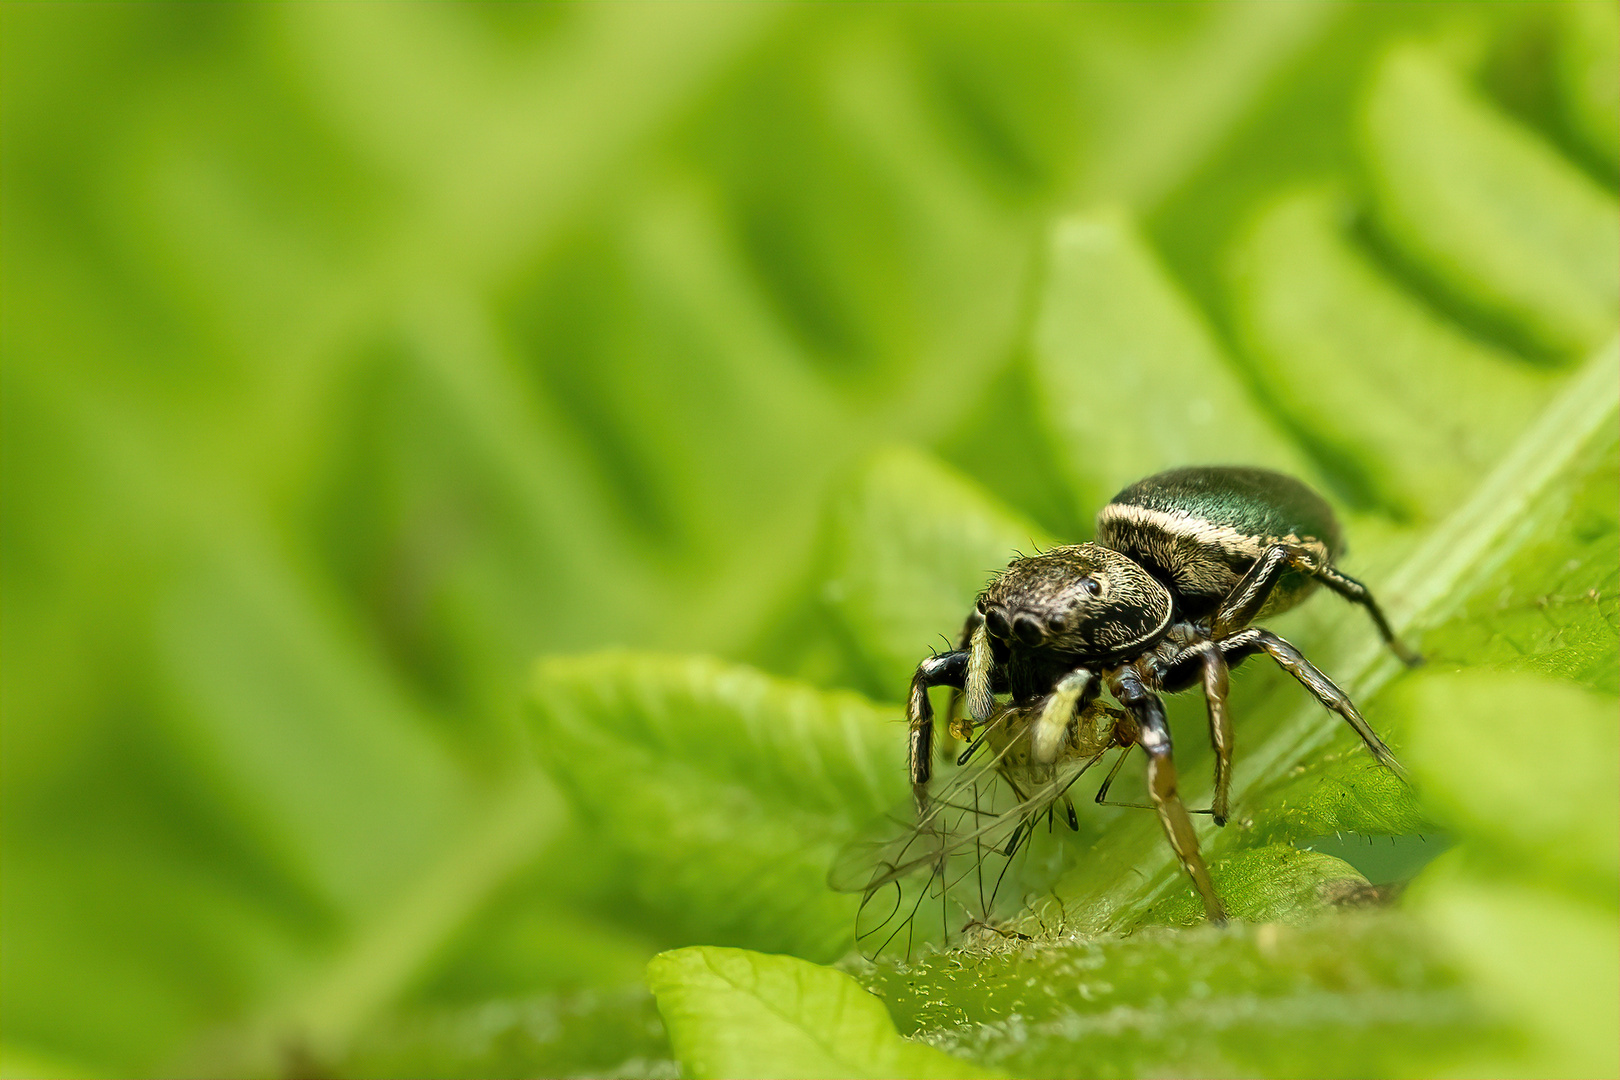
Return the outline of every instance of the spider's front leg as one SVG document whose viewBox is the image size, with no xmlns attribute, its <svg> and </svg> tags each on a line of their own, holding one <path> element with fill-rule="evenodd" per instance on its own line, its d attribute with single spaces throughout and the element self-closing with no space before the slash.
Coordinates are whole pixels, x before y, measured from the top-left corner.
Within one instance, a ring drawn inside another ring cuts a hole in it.
<svg viewBox="0 0 1620 1080">
<path fill-rule="evenodd" d="M 1179 796 L 1170 735 L 1162 702 L 1157 695 L 1147 690 L 1135 673 L 1127 669 L 1114 676 L 1110 690 L 1139 726 L 1138 742 L 1148 754 L 1148 788 L 1169 842 L 1185 871 L 1192 879 L 1203 903 L 1209 922 L 1226 922 L 1226 913 L 1216 893 L 1201 854 L 1190 816 Z"/>
<path fill-rule="evenodd" d="M 1422 658 L 1396 637 L 1376 600 L 1364 585 L 1318 559 L 1317 555 L 1303 547 L 1277 543 L 1266 550 L 1254 563 L 1213 616 L 1211 635 L 1217 641 L 1224 639 L 1248 626 L 1259 613 L 1286 572 L 1297 571 L 1313 577 L 1342 597 L 1365 608 L 1383 641 L 1408 666 L 1418 666 Z"/>
<path fill-rule="evenodd" d="M 1047 697 L 1030 733 L 1030 758 L 1037 764 L 1048 765 L 1056 761 L 1072 724 L 1080 713 L 1099 695 L 1100 682 L 1091 670 L 1082 667 L 1075 669 L 1058 681 Z"/>
<path fill-rule="evenodd" d="M 932 776 L 933 710 L 927 691 L 933 686 L 949 686 L 965 693 L 970 715 L 976 723 L 986 722 L 995 708 L 994 694 L 1007 690 L 1005 667 L 996 661 L 988 631 L 981 619 L 972 629 L 969 647 L 929 658 L 919 665 L 913 677 L 908 698 L 908 767 L 912 780 L 914 797 L 919 813 L 927 809 L 927 783 Z"/>
<path fill-rule="evenodd" d="M 949 729 L 955 737 L 971 742 L 972 722 L 964 726 L 960 722 L 964 692 L 962 688 L 953 686 L 950 694 L 946 720 Z M 970 650 L 974 636 L 980 627 L 984 625 L 984 616 L 975 609 L 969 613 L 958 639 L 956 651 L 965 652 Z"/>
<path fill-rule="evenodd" d="M 908 699 L 907 716 L 909 728 L 908 749 L 908 769 L 919 811 L 926 806 L 926 788 L 932 773 L 932 753 L 934 729 L 934 714 L 928 691 L 933 686 L 950 686 L 959 690 L 964 687 L 971 655 L 969 651 L 959 650 L 926 659 L 919 664 L 912 679 Z"/>
</svg>

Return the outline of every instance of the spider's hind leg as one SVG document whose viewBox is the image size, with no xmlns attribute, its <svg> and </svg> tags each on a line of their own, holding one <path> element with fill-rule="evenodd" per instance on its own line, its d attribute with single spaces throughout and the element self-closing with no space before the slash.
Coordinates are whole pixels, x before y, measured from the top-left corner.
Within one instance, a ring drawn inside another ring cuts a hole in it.
<svg viewBox="0 0 1620 1080">
<path fill-rule="evenodd" d="M 1284 575 L 1290 571 L 1297 571 L 1315 578 L 1340 596 L 1365 608 L 1385 644 L 1408 666 L 1416 666 L 1422 662 L 1421 657 L 1397 638 L 1371 592 L 1359 582 L 1321 561 L 1308 549 L 1296 545 L 1276 544 L 1267 549 L 1254 563 L 1215 613 L 1211 621 L 1212 635 L 1216 640 L 1224 639 L 1248 626 L 1259 613 Z"/>
<path fill-rule="evenodd" d="M 1423 659 L 1421 655 L 1407 646 L 1396 637 L 1377 602 L 1365 585 L 1330 566 L 1325 566 L 1318 569 L 1315 576 L 1338 595 L 1365 608 L 1373 621 L 1382 639 L 1409 668 L 1422 665 Z"/>
<path fill-rule="evenodd" d="M 1353 728 L 1376 759 L 1405 782 L 1410 783 L 1409 775 L 1390 749 L 1361 715 L 1352 701 L 1331 679 L 1309 662 L 1299 650 L 1278 635 L 1268 630 L 1251 627 L 1219 642 L 1219 646 L 1231 666 L 1258 652 L 1265 652 L 1280 666 L 1310 691 L 1324 707 L 1338 714 Z"/>
</svg>

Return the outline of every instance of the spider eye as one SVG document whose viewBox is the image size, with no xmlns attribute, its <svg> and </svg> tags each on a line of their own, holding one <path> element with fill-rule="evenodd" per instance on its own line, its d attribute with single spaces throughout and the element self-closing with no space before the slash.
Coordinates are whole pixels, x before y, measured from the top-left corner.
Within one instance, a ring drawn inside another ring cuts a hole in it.
<svg viewBox="0 0 1620 1080">
<path fill-rule="evenodd" d="M 1012 626 L 1014 634 L 1025 644 L 1032 647 L 1041 644 L 1045 633 L 1036 618 L 1026 613 L 1022 613 L 1014 618 Z"/>
<path fill-rule="evenodd" d="M 1080 585 L 1085 592 L 1094 597 L 1100 595 L 1102 591 L 1102 586 L 1095 578 L 1089 577 L 1081 578 Z"/>
</svg>

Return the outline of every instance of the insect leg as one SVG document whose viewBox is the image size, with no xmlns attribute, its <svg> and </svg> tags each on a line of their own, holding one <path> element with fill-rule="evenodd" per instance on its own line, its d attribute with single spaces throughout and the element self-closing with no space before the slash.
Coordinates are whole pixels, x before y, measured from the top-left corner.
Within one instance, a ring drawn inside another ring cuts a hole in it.
<svg viewBox="0 0 1620 1080">
<path fill-rule="evenodd" d="M 1112 688 L 1115 698 L 1129 711 L 1140 727 L 1138 741 L 1148 755 L 1148 788 L 1170 845 L 1198 891 L 1209 921 L 1224 924 L 1226 916 L 1201 855 L 1191 819 L 1178 793 L 1171 739 L 1161 699 L 1146 689 L 1134 675 L 1127 673 L 1116 677 Z"/>
<path fill-rule="evenodd" d="M 1338 714 L 1353 728 L 1376 759 L 1404 781 L 1410 782 L 1409 775 L 1390 749 L 1366 721 L 1346 694 L 1329 678 L 1312 664 L 1291 644 L 1273 632 L 1260 628 L 1250 628 L 1218 643 L 1229 665 L 1262 651 L 1271 656 L 1275 662 L 1309 690 L 1325 708 Z"/>
<path fill-rule="evenodd" d="M 1106 796 L 1113 782 L 1135 743 L 1124 748 L 1105 778 L 1095 797 L 1095 801 L 1101 805 L 1116 805 L 1106 803 Z"/>
<path fill-rule="evenodd" d="M 975 850 L 974 865 L 977 881 L 981 914 L 989 918 L 989 907 L 985 898 L 984 887 L 983 864 L 984 855 L 983 850 L 982 836 L 975 830 L 974 840 Z M 977 822 L 979 815 L 979 790 L 976 782 L 973 786 L 974 800 L 974 821 Z"/>
<path fill-rule="evenodd" d="M 1381 609 L 1367 588 L 1361 583 L 1330 566 L 1316 569 L 1315 576 L 1330 589 L 1342 597 L 1365 608 L 1372 619 L 1382 639 L 1408 667 L 1414 667 L 1422 664 L 1422 657 L 1396 638 Z"/>
<path fill-rule="evenodd" d="M 1151 810 L 1157 811 L 1158 807 L 1148 803 L 1129 803 L 1109 800 L 1106 798 L 1112 783 L 1129 753 L 1130 747 L 1126 747 L 1124 752 L 1116 760 L 1095 797 L 1095 803 L 1105 806 Z M 1190 814 L 1209 814 L 1213 812 L 1209 809 L 1194 809 L 1189 811 Z"/>
</svg>

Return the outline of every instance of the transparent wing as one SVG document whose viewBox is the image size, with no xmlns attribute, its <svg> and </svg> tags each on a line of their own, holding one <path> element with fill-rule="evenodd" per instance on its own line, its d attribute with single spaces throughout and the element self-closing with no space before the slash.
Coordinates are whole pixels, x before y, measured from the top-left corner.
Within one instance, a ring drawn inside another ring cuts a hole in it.
<svg viewBox="0 0 1620 1080">
<path fill-rule="evenodd" d="M 1052 766 L 1031 766 L 1028 753 L 1029 727 L 1018 712 L 1008 709 L 989 726 L 955 769 L 941 769 L 927 806 L 920 811 L 911 804 L 880 819 L 842 850 L 827 879 L 834 890 L 863 894 L 856 925 L 857 947 L 870 958 L 886 951 L 912 953 L 920 944 L 946 942 L 967 924 L 994 925 L 998 898 L 1002 900 L 1014 862 L 1025 852 L 1037 825 L 1062 822 L 1066 828 L 1076 824 L 1067 789 L 1106 752 L 1109 742 L 1086 757 L 1076 753 Z"/>
</svg>

